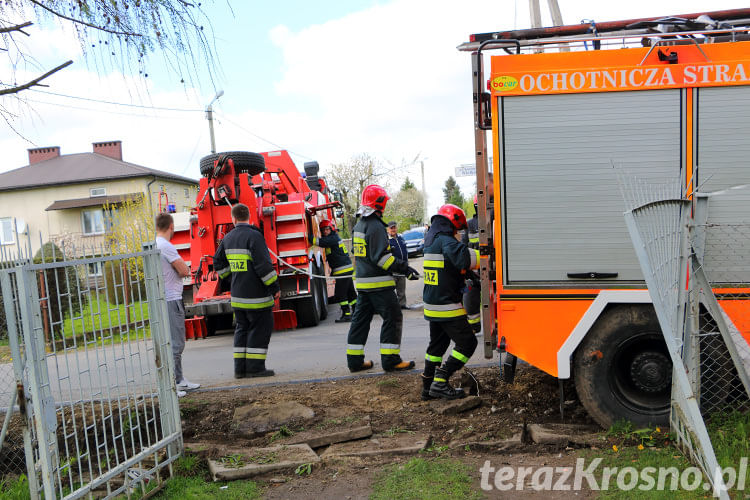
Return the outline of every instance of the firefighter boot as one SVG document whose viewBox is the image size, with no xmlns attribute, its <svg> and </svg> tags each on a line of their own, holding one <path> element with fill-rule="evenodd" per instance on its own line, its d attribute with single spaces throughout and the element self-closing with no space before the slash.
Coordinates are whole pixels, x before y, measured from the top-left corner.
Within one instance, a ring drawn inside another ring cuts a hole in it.
<svg viewBox="0 0 750 500">
<path fill-rule="evenodd" d="M 341 317 L 335 320 L 336 323 L 340 323 L 351 322 L 352 318 L 352 315 L 349 304 L 345 305 L 341 304 Z"/>
<path fill-rule="evenodd" d="M 447 382 L 450 376 L 445 369 L 437 367 L 433 381 L 429 389 L 428 395 L 435 398 L 449 399 L 450 400 L 464 398 L 466 395 L 462 389 L 455 389 Z"/>
<path fill-rule="evenodd" d="M 436 398 L 430 395 L 430 387 L 433 382 L 433 378 L 428 378 L 423 374 L 421 375 L 422 383 L 421 400 L 426 401 L 436 399 Z"/>
</svg>

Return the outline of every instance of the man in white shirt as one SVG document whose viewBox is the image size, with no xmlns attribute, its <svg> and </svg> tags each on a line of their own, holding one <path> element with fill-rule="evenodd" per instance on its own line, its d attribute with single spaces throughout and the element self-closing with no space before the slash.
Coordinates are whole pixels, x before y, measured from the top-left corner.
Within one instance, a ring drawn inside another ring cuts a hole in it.
<svg viewBox="0 0 750 500">
<path fill-rule="evenodd" d="M 200 384 L 190 382 L 183 376 L 181 359 L 185 346 L 185 310 L 182 298 L 183 288 L 182 278 L 190 276 L 190 271 L 185 263 L 180 257 L 175 247 L 169 242 L 174 234 L 174 222 L 172 216 L 167 213 L 161 213 L 155 218 L 156 234 L 156 246 L 160 250 L 165 289 L 165 293 L 171 334 L 171 342 L 174 359 L 175 375 L 178 397 L 186 396 L 186 391 L 199 388 Z"/>
</svg>

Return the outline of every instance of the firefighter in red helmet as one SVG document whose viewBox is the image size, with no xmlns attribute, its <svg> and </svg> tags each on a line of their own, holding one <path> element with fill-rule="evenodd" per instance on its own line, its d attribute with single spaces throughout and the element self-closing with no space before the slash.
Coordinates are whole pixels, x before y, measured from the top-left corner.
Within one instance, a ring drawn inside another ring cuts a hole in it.
<svg viewBox="0 0 750 500">
<path fill-rule="evenodd" d="M 354 269 L 346 246 L 341 239 L 332 221 L 324 219 L 319 225 L 321 232 L 321 237 L 310 237 L 311 244 L 324 248 L 326 259 L 331 269 L 331 276 L 336 278 L 333 303 L 339 303 L 341 308 L 341 317 L 335 322 L 351 322 L 352 312 L 356 305 L 357 296 L 351 276 Z"/>
<path fill-rule="evenodd" d="M 425 237 L 424 264 L 424 315 L 430 326 L 430 340 L 427 348 L 425 366 L 423 374 L 422 400 L 437 398 L 454 399 L 466 396 L 463 390 L 453 388 L 449 383 L 450 376 L 463 367 L 473 354 L 478 344 L 462 303 L 462 292 L 467 273 L 478 267 L 478 251 L 471 249 L 456 239 L 457 231 L 466 228 L 467 221 L 463 210 L 452 204 L 442 205 L 431 221 L 431 225 Z M 452 341 L 456 344 L 445 364 L 442 359 Z"/>
<path fill-rule="evenodd" d="M 414 361 L 404 362 L 400 355 L 403 317 L 395 292 L 395 281 L 391 273 L 405 274 L 409 280 L 418 279 L 419 274 L 404 261 L 395 258 L 391 253 L 385 224 L 381 218 L 389 197 L 385 190 L 379 185 L 369 185 L 362 192 L 361 205 L 357 212 L 358 219 L 353 229 L 352 252 L 355 258 L 355 285 L 358 295 L 357 304 L 348 335 L 347 344 L 347 363 L 350 371 L 354 372 L 373 368 L 373 362 L 364 360 L 364 350 L 372 317 L 377 313 L 383 320 L 380 337 L 380 352 L 384 371 L 400 371 L 414 368 Z"/>
</svg>

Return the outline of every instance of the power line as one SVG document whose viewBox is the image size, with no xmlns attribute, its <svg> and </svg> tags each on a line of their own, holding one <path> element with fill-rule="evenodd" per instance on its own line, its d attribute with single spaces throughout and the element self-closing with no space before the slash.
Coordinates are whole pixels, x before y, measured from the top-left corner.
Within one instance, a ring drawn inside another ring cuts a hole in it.
<svg viewBox="0 0 750 500">
<path fill-rule="evenodd" d="M 145 117 L 152 118 L 168 118 L 164 116 L 141 114 L 121 112 L 116 111 L 84 107 L 52 102 L 36 100 L 37 99 L 26 99 L 27 102 L 31 104 L 39 104 L 55 106 L 71 109 L 75 109 L 94 112 L 127 116 Z"/>
<path fill-rule="evenodd" d="M 36 92 L 66 98 L 100 103 L 119 106 L 146 109 L 182 112 L 203 112 L 203 109 L 175 108 L 141 105 L 96 99 L 58 93 L 31 88 L 26 91 Z M 11 85 L 5 84 L 1 84 L 7 87 Z"/>
</svg>

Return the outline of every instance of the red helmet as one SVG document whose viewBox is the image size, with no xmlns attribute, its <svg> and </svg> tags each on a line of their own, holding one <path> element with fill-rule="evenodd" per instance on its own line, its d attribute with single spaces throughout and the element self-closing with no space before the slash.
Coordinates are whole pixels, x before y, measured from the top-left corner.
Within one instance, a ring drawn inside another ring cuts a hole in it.
<svg viewBox="0 0 750 500">
<path fill-rule="evenodd" d="M 366 186 L 362 193 L 361 204 L 375 209 L 380 211 L 384 211 L 389 197 L 385 189 L 378 185 L 372 185 Z"/>
<path fill-rule="evenodd" d="M 476 194 L 474 195 L 473 204 L 476 205 L 478 204 L 478 195 Z"/>
<path fill-rule="evenodd" d="M 465 214 L 463 210 L 457 206 L 452 204 L 447 204 L 440 207 L 437 214 L 445 217 L 451 222 L 455 229 L 459 230 L 463 229 L 467 227 L 467 220 Z"/>
<path fill-rule="evenodd" d="M 324 220 L 320 222 L 319 227 L 321 231 L 326 227 L 328 227 L 332 230 L 336 229 L 335 228 L 334 224 L 329 220 Z"/>
</svg>

